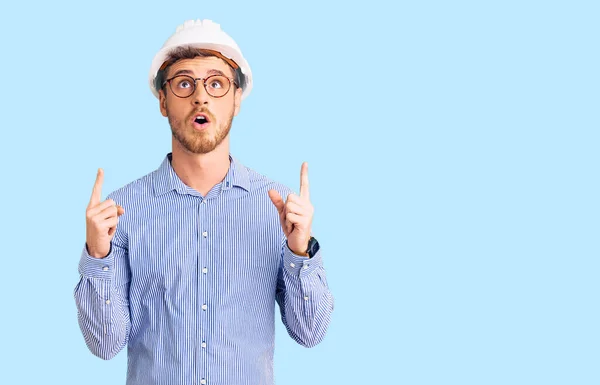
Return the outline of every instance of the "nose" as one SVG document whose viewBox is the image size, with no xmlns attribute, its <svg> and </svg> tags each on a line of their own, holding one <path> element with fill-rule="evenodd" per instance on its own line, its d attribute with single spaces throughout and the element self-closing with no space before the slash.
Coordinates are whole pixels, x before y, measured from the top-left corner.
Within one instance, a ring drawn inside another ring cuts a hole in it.
<svg viewBox="0 0 600 385">
<path fill-rule="evenodd" d="M 197 105 L 202 104 L 207 104 L 211 97 L 210 96 L 207 92 L 202 82 L 201 81 L 197 81 L 195 90 L 191 97 L 193 104 Z"/>
</svg>

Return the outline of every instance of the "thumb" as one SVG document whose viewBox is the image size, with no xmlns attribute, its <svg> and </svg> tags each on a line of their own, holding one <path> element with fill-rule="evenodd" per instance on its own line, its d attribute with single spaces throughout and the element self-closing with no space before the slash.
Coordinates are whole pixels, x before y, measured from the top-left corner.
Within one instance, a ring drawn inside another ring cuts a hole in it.
<svg viewBox="0 0 600 385">
<path fill-rule="evenodd" d="M 271 200 L 277 209 L 279 213 L 283 212 L 284 207 L 284 203 L 283 200 L 277 190 L 271 189 L 268 193 Z"/>
</svg>

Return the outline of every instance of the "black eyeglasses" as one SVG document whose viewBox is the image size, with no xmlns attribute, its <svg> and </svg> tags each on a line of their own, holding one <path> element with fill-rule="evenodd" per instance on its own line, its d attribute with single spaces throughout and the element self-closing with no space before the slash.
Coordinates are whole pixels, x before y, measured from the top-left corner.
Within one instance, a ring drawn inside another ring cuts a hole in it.
<svg viewBox="0 0 600 385">
<path fill-rule="evenodd" d="M 186 75 L 178 75 L 166 80 L 163 84 L 163 86 L 168 83 L 173 94 L 181 98 L 186 98 L 190 96 L 195 92 L 197 85 L 196 81 L 200 80 L 208 94 L 213 97 L 218 98 L 225 96 L 229 90 L 232 84 L 237 85 L 234 79 L 221 75 L 212 75 L 205 78 L 196 78 Z"/>
</svg>

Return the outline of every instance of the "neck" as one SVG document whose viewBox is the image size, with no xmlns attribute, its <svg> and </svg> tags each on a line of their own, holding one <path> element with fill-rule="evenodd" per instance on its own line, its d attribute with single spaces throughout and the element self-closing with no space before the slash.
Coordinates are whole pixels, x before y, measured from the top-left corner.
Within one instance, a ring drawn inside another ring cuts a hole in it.
<svg viewBox="0 0 600 385">
<path fill-rule="evenodd" d="M 217 184 L 223 181 L 230 167 L 229 152 L 229 137 L 226 137 L 221 144 L 209 153 L 201 154 L 192 153 L 187 150 L 173 137 L 172 159 L 171 165 L 177 175 L 183 183 L 199 192 L 203 197 Z"/>
</svg>

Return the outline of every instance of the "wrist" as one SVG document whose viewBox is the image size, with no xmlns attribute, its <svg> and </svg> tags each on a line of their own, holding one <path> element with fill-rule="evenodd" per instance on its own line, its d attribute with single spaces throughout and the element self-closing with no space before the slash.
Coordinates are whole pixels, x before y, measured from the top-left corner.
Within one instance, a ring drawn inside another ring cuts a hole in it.
<svg viewBox="0 0 600 385">
<path fill-rule="evenodd" d="M 110 246 L 109 249 L 107 252 L 99 251 L 88 246 L 87 241 L 86 243 L 86 249 L 88 253 L 89 256 L 97 259 L 101 259 L 105 258 L 110 254 L 111 248 Z"/>
<path fill-rule="evenodd" d="M 293 253 L 300 256 L 309 257 L 309 255 L 307 251 L 308 247 L 308 243 L 307 241 L 307 245 L 303 251 L 294 250 L 291 248 L 290 248 L 289 244 L 286 239 L 286 244 L 288 249 Z"/>
<path fill-rule="evenodd" d="M 295 254 L 299 256 L 307 257 L 308 258 L 312 258 L 317 253 L 320 248 L 318 241 L 312 236 L 307 240 L 305 247 L 304 245 L 304 250 L 300 251 L 298 250 L 294 250 L 289 247 L 289 244 L 286 239 L 286 242 L 287 246 L 290 251 Z"/>
</svg>

